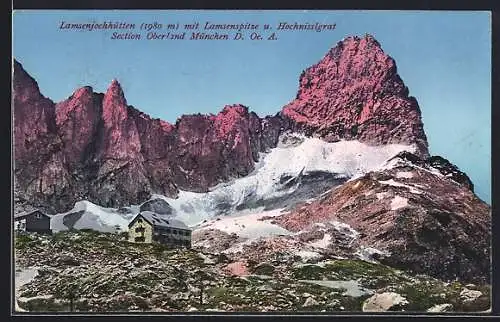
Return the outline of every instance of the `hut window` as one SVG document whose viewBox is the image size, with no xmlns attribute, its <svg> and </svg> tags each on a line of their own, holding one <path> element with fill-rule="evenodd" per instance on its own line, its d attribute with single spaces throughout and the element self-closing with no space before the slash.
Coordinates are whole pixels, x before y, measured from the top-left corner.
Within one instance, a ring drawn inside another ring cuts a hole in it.
<svg viewBox="0 0 500 322">
<path fill-rule="evenodd" d="M 143 227 L 137 227 L 135 230 L 135 232 L 144 232 L 145 230 L 145 228 Z"/>
<path fill-rule="evenodd" d="M 140 217 L 137 221 L 138 223 L 142 223 L 143 221 Z"/>
<path fill-rule="evenodd" d="M 40 213 L 36 213 L 35 216 L 36 219 L 41 219 L 42 217 Z"/>
<path fill-rule="evenodd" d="M 174 229 L 173 232 L 173 234 L 177 234 L 177 230 Z"/>
<path fill-rule="evenodd" d="M 145 242 L 145 237 L 143 236 L 138 236 L 140 237 L 135 237 L 135 242 Z"/>
</svg>

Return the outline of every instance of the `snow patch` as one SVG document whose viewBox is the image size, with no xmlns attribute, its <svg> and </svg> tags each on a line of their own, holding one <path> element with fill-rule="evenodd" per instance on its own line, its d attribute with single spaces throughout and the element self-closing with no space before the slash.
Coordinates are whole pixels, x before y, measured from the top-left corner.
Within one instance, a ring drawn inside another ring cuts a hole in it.
<svg viewBox="0 0 500 322">
<path fill-rule="evenodd" d="M 191 173 L 191 171 L 188 171 L 184 169 L 181 165 L 178 165 L 179 170 L 183 173 L 187 175 L 190 175 Z"/>
<path fill-rule="evenodd" d="M 382 181 L 379 181 L 379 182 L 384 185 L 388 185 L 397 187 L 401 187 L 408 188 L 411 193 L 417 194 L 421 194 L 422 192 L 414 187 L 407 184 L 402 184 L 404 183 L 397 182 L 392 179 L 388 180 Z"/>
<path fill-rule="evenodd" d="M 429 172 L 437 176 L 441 177 L 445 177 L 445 175 L 444 175 L 437 169 L 433 167 L 430 167 L 427 169 L 419 167 L 420 168 Z"/>
<path fill-rule="evenodd" d="M 285 195 L 293 192 L 296 187 L 283 190 L 278 189 L 281 185 L 280 180 L 283 175 L 298 176 L 300 172 L 306 173 L 314 171 L 321 171 L 335 173 L 340 177 L 358 177 L 370 171 L 376 170 L 389 158 L 402 151 L 414 151 L 415 147 L 408 145 L 393 144 L 378 146 L 372 146 L 356 141 L 326 142 L 318 138 L 307 138 L 303 136 L 298 136 L 302 142 L 292 146 L 279 146 L 266 153 L 259 153 L 259 161 L 255 164 L 254 171 L 245 177 L 222 183 L 210 188 L 210 192 L 202 193 L 180 191 L 178 198 L 169 198 L 162 196 L 155 196 L 168 202 L 176 211 L 180 219 L 190 226 L 197 225 L 206 219 L 215 217 L 218 213 L 220 204 L 225 203 L 230 209 L 229 213 L 239 213 L 235 208 L 250 197 L 257 199 L 268 199 Z"/>
<path fill-rule="evenodd" d="M 376 196 L 378 200 L 380 200 L 384 199 L 389 196 L 390 196 L 390 193 L 388 192 L 379 192 L 381 193 L 377 193 Z"/>
<path fill-rule="evenodd" d="M 302 250 L 300 251 L 295 252 L 295 255 L 300 256 L 304 261 L 317 259 L 321 258 L 321 256 L 318 252 Z"/>
<path fill-rule="evenodd" d="M 377 263 L 377 261 L 373 258 L 375 254 L 381 255 L 386 257 L 390 256 L 390 253 L 381 251 L 377 249 L 370 247 L 361 246 L 354 254 L 356 256 L 360 259 L 364 261 L 375 263 Z"/>
<path fill-rule="evenodd" d="M 372 294 L 373 291 L 364 288 L 360 285 L 359 281 L 353 280 L 299 280 L 299 282 L 306 283 L 314 284 L 326 287 L 337 289 L 345 289 L 344 296 L 356 297 L 360 297 L 367 294 Z"/>
<path fill-rule="evenodd" d="M 281 197 L 294 192 L 297 186 L 285 190 L 280 182 L 283 175 L 298 176 L 301 172 L 306 173 L 316 171 L 322 171 L 336 174 L 340 178 L 354 178 L 379 168 L 386 160 L 402 151 L 416 151 L 415 147 L 411 145 L 390 144 L 379 146 L 372 146 L 356 141 L 327 142 L 317 138 L 307 138 L 303 136 L 297 136 L 296 144 L 289 146 L 280 145 L 266 153 L 259 153 L 259 161 L 255 164 L 254 171 L 245 177 L 219 184 L 211 188 L 209 192 L 203 193 L 180 191 L 176 199 L 154 194 L 151 198 L 160 198 L 170 204 L 175 211 L 176 217 L 190 227 L 194 227 L 201 224 L 206 220 L 214 218 L 218 215 L 237 216 L 256 214 L 256 218 L 251 216 L 247 224 L 253 228 L 243 229 L 234 226 L 245 225 L 245 221 L 241 219 L 217 224 L 224 231 L 239 231 L 244 235 L 255 234 L 259 236 L 273 234 L 285 234 L 287 231 L 275 225 L 264 222 L 256 223 L 255 219 L 260 216 L 261 209 L 253 209 L 244 213 L 236 208 L 252 200 L 267 200 L 273 198 Z M 78 229 L 87 228 L 105 232 L 115 232 L 115 226 L 119 226 L 122 231 L 126 231 L 131 220 L 139 211 L 139 206 L 130 206 L 133 214 L 120 214 L 117 209 L 100 207 L 87 201 L 81 201 L 76 203 L 74 208 L 68 212 L 54 216 L 51 224 L 53 231 L 68 230 L 63 223 L 64 215 L 74 212 L 84 210 L 82 217 L 75 223 L 74 228 Z"/>
<path fill-rule="evenodd" d="M 397 172 L 396 177 L 397 178 L 413 178 L 413 173 L 410 171 L 400 171 L 402 172 Z"/>
<path fill-rule="evenodd" d="M 30 283 L 38 274 L 38 267 L 30 267 L 28 268 L 16 269 L 15 274 L 14 280 L 15 288 L 15 311 L 20 312 L 22 312 L 27 311 L 19 307 L 18 301 L 19 297 L 20 288 L 24 285 Z"/>
<path fill-rule="evenodd" d="M 217 220 L 212 220 L 206 223 L 200 225 L 198 229 L 217 229 L 229 234 L 236 233 L 238 236 L 246 238 L 253 238 L 266 237 L 280 235 L 290 235 L 291 232 L 277 225 L 260 219 L 266 216 L 274 217 L 281 214 L 282 209 L 276 209 L 278 210 L 266 211 L 260 213 L 244 214 L 237 217 L 234 216 L 218 217 Z"/>
<path fill-rule="evenodd" d="M 103 232 L 116 232 L 116 226 L 122 231 L 127 231 L 129 222 L 135 217 L 136 213 L 126 214 L 119 213 L 117 209 L 100 207 L 86 200 L 77 202 L 76 201 L 74 208 L 65 213 L 53 215 L 51 219 L 51 229 L 56 232 L 61 231 L 65 231 L 69 229 L 64 223 L 64 217 L 72 213 L 83 211 L 82 216 L 77 220 L 73 226 L 74 229 L 91 229 Z"/>
<path fill-rule="evenodd" d="M 390 170 L 398 167 L 407 166 L 415 166 L 411 163 L 406 161 L 399 158 L 393 158 L 389 160 L 383 163 L 383 164 L 380 168 L 380 170 Z"/>
<path fill-rule="evenodd" d="M 27 268 L 23 268 L 18 271 L 15 272 L 15 290 L 16 296 L 20 295 L 18 293 L 21 287 L 26 284 L 30 283 L 38 274 L 38 267 L 31 267 Z"/>
<path fill-rule="evenodd" d="M 391 201 L 391 206 L 390 204 L 391 210 L 395 210 L 409 206 L 408 205 L 408 199 L 403 197 L 397 196 L 395 196 Z"/>
<path fill-rule="evenodd" d="M 321 240 L 314 242 L 310 242 L 309 245 L 316 248 L 321 248 L 326 249 L 330 243 L 331 241 L 331 235 L 329 234 L 324 234 L 323 240 L 322 238 Z"/>
<path fill-rule="evenodd" d="M 336 221 L 330 221 L 330 223 L 334 226 L 336 230 L 344 234 L 352 239 L 354 239 L 358 238 L 359 234 L 359 232 L 354 229 L 349 225 L 348 224 Z"/>
<path fill-rule="evenodd" d="M 293 266 L 297 268 L 299 268 L 311 266 L 326 267 L 324 266 L 328 264 L 328 261 L 321 261 L 323 262 L 313 263 L 295 263 Z"/>
<path fill-rule="evenodd" d="M 383 164 L 380 168 L 382 170 L 389 169 L 393 169 L 398 167 L 407 166 L 413 167 L 413 168 L 422 170 L 437 176 L 440 177 L 445 177 L 439 170 L 435 168 L 430 166 L 428 167 L 423 167 L 412 163 L 408 161 L 403 160 L 399 158 L 395 158 L 389 160 Z M 396 178 L 405 178 L 405 175 L 411 175 L 411 177 L 406 178 L 410 178 L 414 175 L 410 172 L 399 172 Z M 398 176 L 400 173 L 401 177 L 399 176 Z"/>
</svg>

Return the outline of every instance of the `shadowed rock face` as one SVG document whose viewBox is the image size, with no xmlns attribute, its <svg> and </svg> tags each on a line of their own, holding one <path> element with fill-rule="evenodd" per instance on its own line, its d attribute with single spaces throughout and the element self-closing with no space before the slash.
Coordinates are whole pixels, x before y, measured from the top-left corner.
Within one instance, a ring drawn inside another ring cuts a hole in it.
<svg viewBox="0 0 500 322">
<path fill-rule="evenodd" d="M 161 215 L 171 215 L 174 213 L 174 209 L 165 201 L 162 199 L 151 199 L 153 200 L 149 200 L 140 206 L 140 211 L 151 211 Z"/>
<path fill-rule="evenodd" d="M 72 230 L 75 224 L 82 216 L 85 211 L 83 210 L 76 212 L 65 215 L 63 219 L 63 225 L 64 225 L 70 230 Z"/>
<path fill-rule="evenodd" d="M 397 161 L 399 160 L 404 162 L 406 161 L 418 166 L 438 172 L 447 177 L 458 183 L 462 184 L 468 188 L 472 191 L 474 191 L 474 186 L 467 174 L 459 170 L 459 168 L 453 164 L 448 160 L 440 156 L 432 156 L 426 159 L 420 159 L 418 156 L 406 151 L 403 151 L 392 158 L 388 161 L 396 160 Z"/>
<path fill-rule="evenodd" d="M 65 199 L 46 197 L 56 195 L 73 195 L 70 185 L 70 175 L 64 167 L 64 157 L 62 153 L 65 144 L 62 138 L 57 135 L 55 112 L 55 103 L 41 95 L 36 81 L 26 73 L 18 62 L 14 61 L 13 93 L 12 93 L 14 108 L 14 146 L 15 158 L 14 163 L 15 181 L 14 194 L 17 205 L 16 209 L 30 209 L 31 204 L 49 204 L 54 207 L 59 207 L 66 203 Z"/>
<path fill-rule="evenodd" d="M 436 158 L 423 160 L 414 155 L 403 153 L 392 160 L 394 166 L 378 171 L 369 173 L 358 179 L 346 183 L 308 205 L 304 205 L 276 219 L 281 226 L 292 231 L 298 231 L 314 223 L 336 220 L 348 224 L 360 233 L 359 242 L 364 245 L 388 252 L 390 256 L 379 259 L 382 263 L 449 280 L 455 279 L 484 282 L 490 280 L 490 268 L 491 208 L 473 193 L 469 181 L 461 177 L 447 176 L 449 167 L 431 167 Z M 441 160 L 440 165 L 448 163 Z"/>
<path fill-rule="evenodd" d="M 105 94 L 93 92 L 91 86 L 78 89 L 66 100 L 56 104 L 41 95 L 37 83 L 26 72 L 18 62 L 14 62 L 14 96 L 15 191 L 17 208 L 32 206 L 54 213 L 70 210 L 75 201 L 85 199 L 105 207 L 116 207 L 142 203 L 154 193 L 175 197 L 180 189 L 205 193 L 211 186 L 251 173 L 260 153 L 277 146 L 279 135 L 285 131 L 297 131 L 320 136 L 326 140 L 355 139 L 373 144 L 404 143 L 416 144 L 421 154 L 427 154 L 427 145 L 418 106 L 397 74 L 394 61 L 384 53 L 377 42 L 371 36 L 363 38 L 351 37 L 338 44 L 317 64 L 307 69 L 301 76 L 297 98 L 275 115 L 261 118 L 240 104 L 226 106 L 216 115 L 182 115 L 174 125 L 151 117 L 128 105 L 120 84 L 114 79 Z"/>
</svg>

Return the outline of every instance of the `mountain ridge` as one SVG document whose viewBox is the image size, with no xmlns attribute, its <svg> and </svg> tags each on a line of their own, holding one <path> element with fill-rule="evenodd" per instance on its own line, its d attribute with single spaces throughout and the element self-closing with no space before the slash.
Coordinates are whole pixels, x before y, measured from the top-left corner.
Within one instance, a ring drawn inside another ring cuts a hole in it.
<svg viewBox="0 0 500 322">
<path fill-rule="evenodd" d="M 172 124 L 150 116 L 127 104 L 123 88 L 114 78 L 105 93 L 96 93 L 91 86 L 81 87 L 65 100 L 55 103 L 41 94 L 37 83 L 23 68 L 18 61 L 14 59 L 14 80 L 15 148 L 18 200 L 54 212 L 69 210 L 77 200 L 88 199 L 103 206 L 111 207 L 146 201 L 153 193 L 174 196 L 181 190 L 205 192 L 211 187 L 231 179 L 248 175 L 254 168 L 260 153 L 276 147 L 280 135 L 285 132 L 301 133 L 333 142 L 340 140 L 356 140 L 374 145 L 398 143 L 417 145 L 417 154 L 428 155 L 427 140 L 425 135 L 418 105 L 408 92 L 396 70 L 394 60 L 384 53 L 376 39 L 368 35 L 363 38 L 349 37 L 330 50 L 320 62 L 305 70 L 300 77 L 297 97 L 272 116 L 260 117 L 242 104 L 225 105 L 218 114 L 198 114 L 182 115 Z M 35 150 L 47 156 L 39 162 L 33 160 Z M 36 140 L 41 144 L 34 150 L 30 143 Z M 296 116 L 300 114 L 308 115 L 305 119 Z"/>
</svg>

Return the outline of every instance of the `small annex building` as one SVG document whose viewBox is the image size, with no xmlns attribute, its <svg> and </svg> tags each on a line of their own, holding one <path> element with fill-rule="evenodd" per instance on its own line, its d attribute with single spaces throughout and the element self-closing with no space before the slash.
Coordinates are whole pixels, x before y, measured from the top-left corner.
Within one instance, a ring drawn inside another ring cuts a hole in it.
<svg viewBox="0 0 500 322">
<path fill-rule="evenodd" d="M 128 236 L 130 242 L 141 243 L 148 243 L 157 242 L 174 248 L 177 247 L 184 247 L 191 248 L 191 229 L 181 221 L 176 219 L 166 218 L 150 211 L 142 211 L 132 219 L 128 226 Z"/>
<path fill-rule="evenodd" d="M 44 234 L 51 234 L 52 232 L 50 225 L 51 217 L 39 210 L 32 210 L 34 211 L 20 213 L 14 215 L 14 230 L 17 232 L 34 232 Z"/>
</svg>

